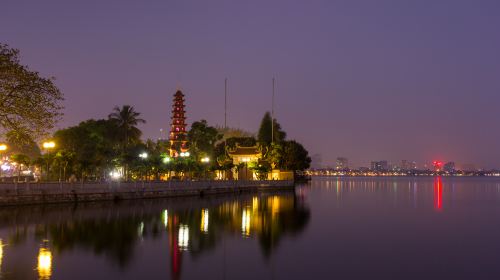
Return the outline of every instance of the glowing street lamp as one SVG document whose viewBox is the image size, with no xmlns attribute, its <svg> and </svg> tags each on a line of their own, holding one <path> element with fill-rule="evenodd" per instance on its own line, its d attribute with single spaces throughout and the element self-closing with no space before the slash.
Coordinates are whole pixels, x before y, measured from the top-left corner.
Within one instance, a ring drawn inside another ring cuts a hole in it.
<svg viewBox="0 0 500 280">
<path fill-rule="evenodd" d="M 162 161 L 165 165 L 166 164 L 170 162 L 171 158 L 167 156 L 163 158 Z"/>
<path fill-rule="evenodd" d="M 209 157 L 205 157 L 201 159 L 201 162 L 204 163 L 209 163 L 210 162 L 210 158 Z"/>
<path fill-rule="evenodd" d="M 190 153 L 188 152 L 181 152 L 180 155 L 182 157 L 189 157 L 190 155 Z"/>
<path fill-rule="evenodd" d="M 42 145 L 44 149 L 49 150 L 55 148 L 56 145 L 55 142 L 51 141 L 47 141 L 49 142 L 44 142 Z"/>
<path fill-rule="evenodd" d="M 46 151 L 46 153 L 49 153 L 50 150 L 55 148 L 56 145 L 54 141 L 47 141 L 43 143 L 42 146 Z M 47 181 L 49 180 L 49 176 L 50 166 L 49 159 L 47 156 L 47 172 L 46 177 Z"/>
<path fill-rule="evenodd" d="M 142 152 L 144 153 L 139 154 L 139 157 L 143 159 L 147 159 L 148 158 L 148 154 L 146 152 Z"/>
<path fill-rule="evenodd" d="M 5 144 L 0 144 L 0 179 L 1 177 L 2 169 L 4 168 L 2 164 L 3 164 L 3 157 L 2 153 L 6 151 L 8 148 L 9 147 Z M 7 168 L 6 166 L 5 168 Z"/>
</svg>

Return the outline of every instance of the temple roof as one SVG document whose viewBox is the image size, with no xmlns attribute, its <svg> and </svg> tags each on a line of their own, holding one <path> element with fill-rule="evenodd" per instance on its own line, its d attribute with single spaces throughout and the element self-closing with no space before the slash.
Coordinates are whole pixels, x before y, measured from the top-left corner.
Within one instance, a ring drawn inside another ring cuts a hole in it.
<svg viewBox="0 0 500 280">
<path fill-rule="evenodd" d="M 242 147 L 238 145 L 234 148 L 228 148 L 228 150 L 227 151 L 230 156 L 249 155 L 254 155 L 261 154 L 261 148 L 257 146 L 249 147 Z"/>
</svg>

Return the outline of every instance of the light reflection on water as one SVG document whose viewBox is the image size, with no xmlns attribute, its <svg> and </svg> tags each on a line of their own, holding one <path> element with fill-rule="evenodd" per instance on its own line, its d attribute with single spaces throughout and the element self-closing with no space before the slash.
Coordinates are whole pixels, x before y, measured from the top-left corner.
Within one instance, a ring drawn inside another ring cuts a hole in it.
<svg viewBox="0 0 500 280">
<path fill-rule="evenodd" d="M 500 180 L 485 178 L 414 177 L 395 178 L 319 178 L 310 183 L 296 188 L 295 192 L 267 193 L 237 196 L 134 201 L 124 201 L 118 204 L 103 203 L 0 208 L 0 279 L 139 279 L 147 275 L 147 279 L 365 279 L 490 279 L 500 275 L 500 269 L 497 263 L 500 255 Z"/>
</svg>

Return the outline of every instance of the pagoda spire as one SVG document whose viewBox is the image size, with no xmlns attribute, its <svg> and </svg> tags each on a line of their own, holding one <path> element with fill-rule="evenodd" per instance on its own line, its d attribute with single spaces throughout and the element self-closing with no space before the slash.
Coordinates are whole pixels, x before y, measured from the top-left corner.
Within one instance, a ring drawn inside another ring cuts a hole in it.
<svg viewBox="0 0 500 280">
<path fill-rule="evenodd" d="M 177 157 L 184 153 L 188 151 L 187 142 L 187 133 L 186 126 L 187 128 L 186 118 L 185 103 L 184 95 L 181 90 L 178 89 L 173 97 L 172 113 L 169 138 L 170 144 L 170 157 Z"/>
</svg>

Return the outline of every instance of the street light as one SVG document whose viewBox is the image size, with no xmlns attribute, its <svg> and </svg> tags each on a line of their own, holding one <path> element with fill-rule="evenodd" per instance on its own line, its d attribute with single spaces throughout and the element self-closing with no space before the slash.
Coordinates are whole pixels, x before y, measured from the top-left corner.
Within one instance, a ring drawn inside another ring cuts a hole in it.
<svg viewBox="0 0 500 280">
<path fill-rule="evenodd" d="M 162 159 L 162 160 L 164 164 L 166 164 L 170 162 L 171 158 L 167 156 Z"/>
<path fill-rule="evenodd" d="M 55 146 L 55 142 L 51 141 L 47 141 L 49 142 L 44 142 L 42 145 L 44 149 L 49 150 L 55 148 L 56 144 Z"/>
<path fill-rule="evenodd" d="M 139 153 L 139 158 L 143 159 L 141 160 L 146 160 L 148 157 L 148 153 L 144 152 L 140 154 Z M 144 175 L 140 174 L 142 175 L 142 179 L 144 182 Z M 142 171 L 141 172 L 142 174 Z"/>
<path fill-rule="evenodd" d="M 206 163 L 210 162 L 210 158 L 209 157 L 205 157 L 201 159 L 202 164 L 203 163 Z"/>
<path fill-rule="evenodd" d="M 206 165 L 207 164 L 210 162 L 210 158 L 209 157 L 205 157 L 200 160 L 200 161 Z M 207 175 L 207 171 L 205 166 L 203 169 L 204 169 L 204 176 L 206 180 Z"/>
<path fill-rule="evenodd" d="M 8 148 L 9 147 L 5 144 L 0 144 L 0 146 L 0 179 L 2 175 L 1 172 L 2 174 L 2 169 L 3 167 L 1 165 L 3 165 L 3 155 L 2 153 L 6 151 Z M 3 179 L 2 180 L 3 182 Z"/>
<path fill-rule="evenodd" d="M 47 155 L 47 172 L 46 177 L 47 181 L 49 181 L 50 163 L 48 155 L 51 149 L 55 148 L 56 145 L 54 141 L 47 141 L 43 143 L 42 146 L 45 150 Z"/>
</svg>

